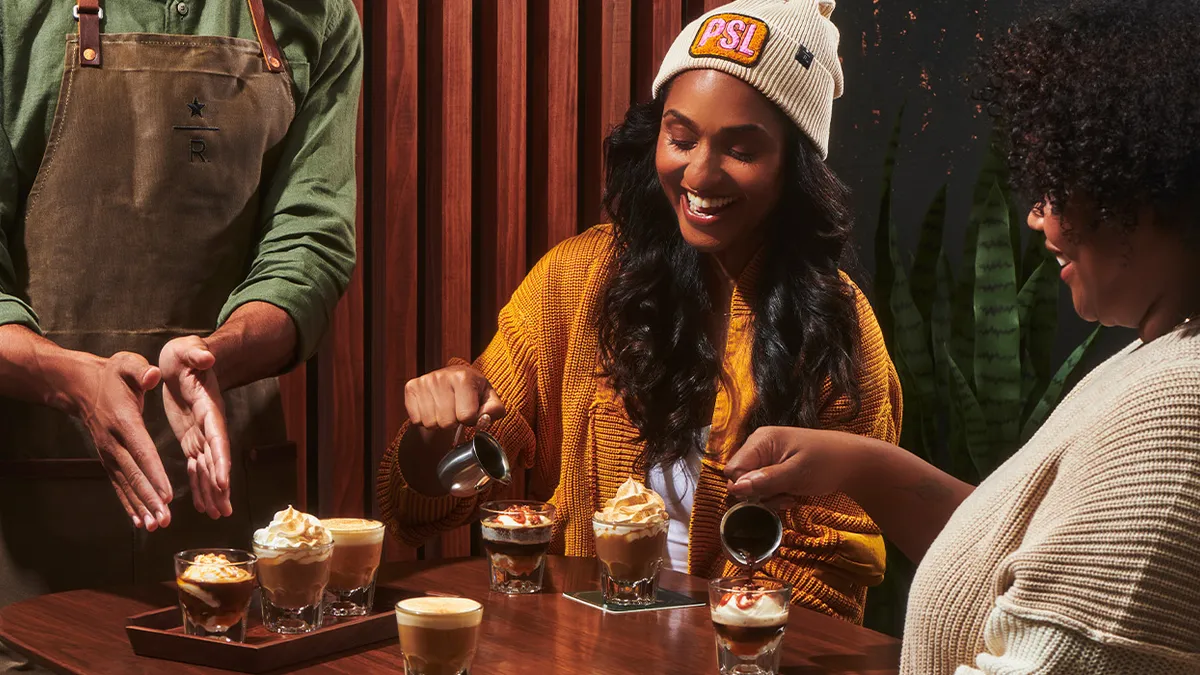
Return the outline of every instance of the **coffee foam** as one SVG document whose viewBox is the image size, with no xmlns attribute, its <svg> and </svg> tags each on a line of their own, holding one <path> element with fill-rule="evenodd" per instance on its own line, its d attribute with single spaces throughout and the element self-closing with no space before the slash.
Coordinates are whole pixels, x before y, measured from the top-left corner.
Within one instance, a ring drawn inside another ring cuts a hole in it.
<svg viewBox="0 0 1200 675">
<path fill-rule="evenodd" d="M 745 627 L 776 626 L 787 622 L 788 608 L 771 595 L 757 595 L 756 602 L 745 609 L 738 606 L 736 599 L 738 593 L 735 591 L 731 600 L 711 609 L 712 621 L 726 625 Z"/>
<path fill-rule="evenodd" d="M 482 605 L 475 600 L 457 597 L 417 597 L 403 600 L 398 603 L 396 611 L 398 625 L 445 630 L 460 628 L 467 628 L 479 625 L 482 619 Z"/>
<path fill-rule="evenodd" d="M 376 544 L 382 542 L 384 537 L 384 527 L 381 522 L 367 519 L 344 518 L 321 519 L 321 524 L 332 533 L 335 544 L 348 545 L 363 545 Z"/>
</svg>

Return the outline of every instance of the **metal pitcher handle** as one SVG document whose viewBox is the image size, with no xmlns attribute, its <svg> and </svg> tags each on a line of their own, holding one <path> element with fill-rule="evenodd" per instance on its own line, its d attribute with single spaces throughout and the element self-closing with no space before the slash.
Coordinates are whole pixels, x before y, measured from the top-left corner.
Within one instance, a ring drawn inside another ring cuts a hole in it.
<svg viewBox="0 0 1200 675">
<path fill-rule="evenodd" d="M 486 413 L 482 413 L 478 418 L 474 426 L 477 432 L 487 432 L 492 423 L 492 417 Z M 453 447 L 457 447 L 461 444 L 463 432 L 467 425 L 459 424 L 456 429 L 455 435 L 453 441 Z"/>
</svg>

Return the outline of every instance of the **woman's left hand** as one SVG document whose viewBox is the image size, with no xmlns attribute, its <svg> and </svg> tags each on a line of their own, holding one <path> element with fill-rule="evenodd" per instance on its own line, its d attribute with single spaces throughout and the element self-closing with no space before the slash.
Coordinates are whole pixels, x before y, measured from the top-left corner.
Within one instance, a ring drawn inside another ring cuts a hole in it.
<svg viewBox="0 0 1200 675">
<path fill-rule="evenodd" d="M 725 472 L 730 481 L 729 492 L 740 497 L 755 497 L 766 500 L 789 496 L 818 496 L 842 491 L 854 464 L 854 459 L 846 438 L 851 435 L 838 432 L 791 427 L 762 427 L 754 431 L 726 465 Z"/>
</svg>

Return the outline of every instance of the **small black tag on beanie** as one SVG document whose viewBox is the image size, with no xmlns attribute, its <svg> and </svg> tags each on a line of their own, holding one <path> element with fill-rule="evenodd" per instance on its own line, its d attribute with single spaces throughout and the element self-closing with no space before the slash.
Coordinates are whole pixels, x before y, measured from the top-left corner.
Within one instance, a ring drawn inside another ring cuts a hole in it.
<svg viewBox="0 0 1200 675">
<path fill-rule="evenodd" d="M 806 69 L 810 69 L 815 55 L 803 45 L 801 45 L 795 57 L 797 61 L 803 65 Z"/>
</svg>

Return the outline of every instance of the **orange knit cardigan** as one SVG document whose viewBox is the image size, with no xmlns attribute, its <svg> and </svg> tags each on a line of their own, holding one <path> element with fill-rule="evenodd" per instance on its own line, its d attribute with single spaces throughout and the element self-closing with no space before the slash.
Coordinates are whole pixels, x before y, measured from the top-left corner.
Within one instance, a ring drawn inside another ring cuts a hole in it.
<svg viewBox="0 0 1200 675">
<path fill-rule="evenodd" d="M 497 390 L 509 413 L 489 430 L 507 451 L 514 469 L 530 469 L 529 496 L 553 502 L 558 507 L 551 553 L 579 556 L 595 556 L 591 516 L 629 475 L 644 480 L 643 446 L 616 393 L 598 373 L 597 312 L 613 257 L 611 226 L 597 226 L 558 245 L 534 267 L 499 315 L 497 335 L 475 364 Z M 881 582 L 886 560 L 882 539 L 875 523 L 847 496 L 838 494 L 804 499 L 782 514 L 785 526 L 784 546 L 763 572 L 792 583 L 797 604 L 860 624 L 867 587 Z M 749 434 L 747 419 L 753 400 L 751 295 L 759 267 L 753 261 L 737 280 L 731 303 L 730 325 L 708 442 L 695 492 L 689 532 L 688 571 L 701 576 L 732 575 L 738 570 L 722 557 L 718 528 L 728 500 L 722 467 Z M 472 520 L 490 492 L 469 499 L 427 498 L 407 488 L 396 458 L 407 423 L 385 454 L 378 477 L 378 497 L 383 516 L 394 536 L 413 546 L 435 535 Z M 895 443 L 901 424 L 900 385 L 871 308 L 856 287 L 862 408 L 851 421 L 825 425 Z M 841 399 L 828 404 L 822 419 L 835 420 L 848 406 Z"/>
</svg>

